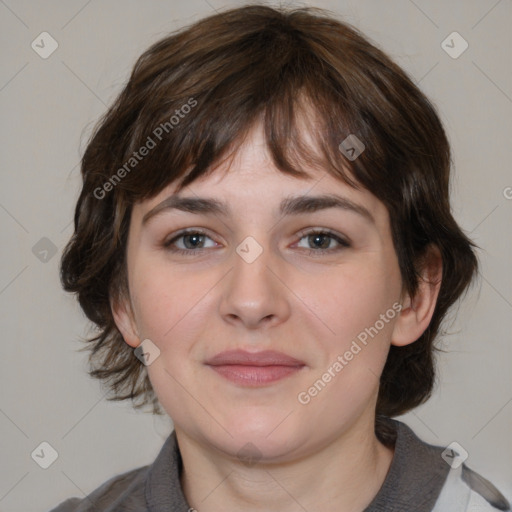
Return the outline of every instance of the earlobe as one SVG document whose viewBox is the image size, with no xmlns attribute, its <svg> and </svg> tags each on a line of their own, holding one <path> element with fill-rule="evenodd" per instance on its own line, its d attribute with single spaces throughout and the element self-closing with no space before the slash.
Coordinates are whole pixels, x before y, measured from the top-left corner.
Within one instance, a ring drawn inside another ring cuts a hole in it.
<svg viewBox="0 0 512 512">
<path fill-rule="evenodd" d="M 427 249 L 421 274 L 418 284 L 418 288 L 413 298 L 409 294 L 405 294 L 402 303 L 403 306 L 398 319 L 395 324 L 392 335 L 391 344 L 397 346 L 404 346 L 413 343 L 422 335 L 429 325 L 435 310 L 441 284 L 442 276 L 442 258 L 439 249 L 432 245 Z"/>
<path fill-rule="evenodd" d="M 111 300 L 110 302 L 112 314 L 117 327 L 121 333 L 126 343 L 132 347 L 135 348 L 140 345 L 141 341 L 139 336 L 131 306 L 128 299 L 121 299 L 117 300 Z"/>
</svg>

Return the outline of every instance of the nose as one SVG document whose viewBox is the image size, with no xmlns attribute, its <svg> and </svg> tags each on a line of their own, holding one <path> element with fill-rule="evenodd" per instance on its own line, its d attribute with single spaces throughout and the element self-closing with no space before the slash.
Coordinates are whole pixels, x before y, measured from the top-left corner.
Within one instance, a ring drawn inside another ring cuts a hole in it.
<svg viewBox="0 0 512 512">
<path fill-rule="evenodd" d="M 220 314 L 225 321 L 235 326 L 243 326 L 248 329 L 268 328 L 286 321 L 290 314 L 289 291 L 283 283 L 283 279 L 279 270 L 283 268 L 277 264 L 277 259 L 272 257 L 266 248 L 255 260 L 245 259 L 236 252 L 233 253 L 233 268 L 224 281 L 224 288 L 220 306 Z"/>
</svg>

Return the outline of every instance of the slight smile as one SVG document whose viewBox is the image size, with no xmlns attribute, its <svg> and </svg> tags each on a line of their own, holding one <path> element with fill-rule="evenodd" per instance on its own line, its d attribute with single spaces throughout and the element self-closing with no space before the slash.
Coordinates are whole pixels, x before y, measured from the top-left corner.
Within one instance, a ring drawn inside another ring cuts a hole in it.
<svg viewBox="0 0 512 512">
<path fill-rule="evenodd" d="M 298 372 L 306 365 L 301 361 L 282 353 L 274 351 L 265 351 L 253 353 L 241 350 L 233 350 L 220 353 L 207 361 L 205 365 L 209 366 L 220 375 L 230 381 L 241 386 L 252 387 L 258 387 L 275 382 Z"/>
</svg>

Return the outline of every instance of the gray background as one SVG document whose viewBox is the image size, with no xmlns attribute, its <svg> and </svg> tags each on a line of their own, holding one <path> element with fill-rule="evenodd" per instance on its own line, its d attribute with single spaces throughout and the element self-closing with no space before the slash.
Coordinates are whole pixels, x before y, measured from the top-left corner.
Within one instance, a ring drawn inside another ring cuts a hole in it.
<svg viewBox="0 0 512 512">
<path fill-rule="evenodd" d="M 82 496 L 116 473 L 152 462 L 169 430 L 171 423 L 131 409 L 129 404 L 107 403 L 98 383 L 86 375 L 86 353 L 80 352 L 79 337 L 86 334 L 89 327 L 73 298 L 59 289 L 58 259 L 72 231 L 71 218 L 80 183 L 78 161 L 93 124 L 120 90 L 140 52 L 169 31 L 239 2 L 216 0 L 160 1 L 83 0 L 39 2 L 0 0 L 0 34 L 3 65 L 0 74 L 0 97 L 3 149 L 1 153 L 0 221 L 1 232 L 0 307 L 2 337 L 0 423 L 0 511 L 44 511 L 70 496 Z M 510 270 L 512 213 L 511 136 L 512 103 L 511 42 L 512 2 L 508 0 L 420 1 L 323 0 L 302 4 L 328 8 L 360 28 L 410 73 L 439 108 L 453 146 L 454 169 L 453 192 L 454 215 L 481 248 L 482 277 L 463 302 L 443 344 L 447 351 L 439 360 L 439 386 L 430 402 L 404 418 L 423 439 L 443 446 L 457 440 L 469 453 L 467 464 L 494 482 L 510 498 L 512 494 L 512 379 L 511 375 L 512 279 Z M 45 440 L 58 452 L 58 459 L 45 471 L 36 464 L 30 454 Z M 54 54 L 43 60 L 30 46 L 43 30 L 49 32 L 59 45 Z M 469 43 L 469 48 L 455 60 L 444 51 L 440 43 L 455 30 Z"/>
</svg>

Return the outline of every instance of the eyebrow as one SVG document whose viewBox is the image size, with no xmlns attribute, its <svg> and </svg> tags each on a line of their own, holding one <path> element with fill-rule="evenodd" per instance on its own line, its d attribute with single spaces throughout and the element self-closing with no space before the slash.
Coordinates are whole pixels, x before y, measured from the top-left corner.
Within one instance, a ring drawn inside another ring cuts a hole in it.
<svg viewBox="0 0 512 512">
<path fill-rule="evenodd" d="M 369 210 L 363 206 L 343 197 L 333 194 L 324 194 L 316 196 L 309 196 L 287 197 L 281 201 L 279 211 L 281 215 L 295 215 L 314 212 L 331 208 L 336 208 L 341 209 L 355 213 L 371 223 L 375 225 L 375 220 Z M 145 214 L 142 220 L 142 225 L 144 225 L 152 218 L 166 211 L 173 210 L 177 210 L 197 214 L 209 214 L 225 216 L 230 216 L 230 210 L 227 204 L 215 199 L 194 197 L 182 197 L 174 195 L 167 198 Z"/>
</svg>

